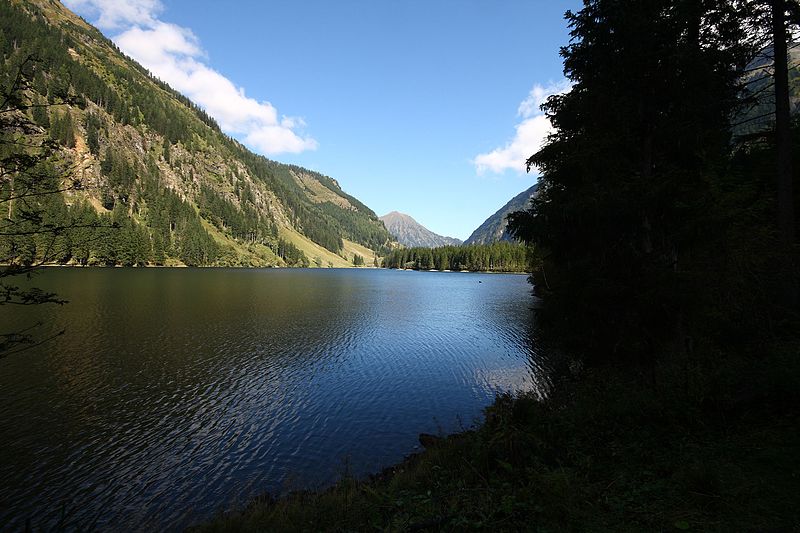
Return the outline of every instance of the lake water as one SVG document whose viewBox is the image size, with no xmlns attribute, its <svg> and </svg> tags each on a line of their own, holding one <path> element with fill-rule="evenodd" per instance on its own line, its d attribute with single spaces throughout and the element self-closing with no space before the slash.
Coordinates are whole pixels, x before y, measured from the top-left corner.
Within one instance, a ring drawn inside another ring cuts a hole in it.
<svg viewBox="0 0 800 533">
<path fill-rule="evenodd" d="M 416 451 L 418 433 L 454 432 L 473 424 L 498 392 L 534 389 L 541 374 L 533 342 L 530 287 L 524 276 L 372 270 L 129 269 L 50 269 L 35 278 L 35 286 L 57 291 L 69 305 L 10 309 L 0 305 L 0 327 L 10 331 L 41 319 L 40 338 L 64 329 L 64 335 L 42 346 L 0 360 L 0 530 L 19 530 L 29 521 L 34 528 L 179 529 L 267 491 L 275 495 L 296 489 L 324 487 L 348 472 L 359 476 L 378 471 Z"/>
</svg>

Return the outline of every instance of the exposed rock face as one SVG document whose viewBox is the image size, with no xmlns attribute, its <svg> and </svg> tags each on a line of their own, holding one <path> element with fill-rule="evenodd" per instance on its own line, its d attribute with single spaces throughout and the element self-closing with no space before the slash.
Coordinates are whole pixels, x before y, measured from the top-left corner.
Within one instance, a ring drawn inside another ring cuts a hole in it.
<svg viewBox="0 0 800 533">
<path fill-rule="evenodd" d="M 372 210 L 342 189 L 334 178 L 299 166 L 280 163 L 254 153 L 223 132 L 219 125 L 202 109 L 128 57 L 97 30 L 60 3 L 50 0 L 15 0 L 0 3 L 0 74 L 11 75 L 27 53 L 37 57 L 27 98 L 44 112 L 32 118 L 39 129 L 58 141 L 58 158 L 66 169 L 72 168 L 84 186 L 63 194 L 66 206 L 91 205 L 99 216 L 115 216 L 125 220 L 141 236 L 138 256 L 142 263 L 149 263 L 153 256 L 164 256 L 160 260 L 186 262 L 186 255 L 203 256 L 195 264 L 218 265 L 282 266 L 301 262 L 287 259 L 287 242 L 293 246 L 306 241 L 344 258 L 346 240 L 376 253 L 393 244 L 388 232 Z M 74 99 L 48 107 L 41 105 L 66 89 Z M 103 244 L 111 259 L 120 255 L 123 239 Z M 159 254 L 147 244 L 159 243 Z"/>
<path fill-rule="evenodd" d="M 439 235 L 429 230 L 420 224 L 410 216 L 399 212 L 393 211 L 379 218 L 384 222 L 388 231 L 403 245 L 409 247 L 428 247 L 432 248 L 442 246 L 453 245 L 457 246 L 462 244 L 462 241 L 458 239 Z"/>
</svg>

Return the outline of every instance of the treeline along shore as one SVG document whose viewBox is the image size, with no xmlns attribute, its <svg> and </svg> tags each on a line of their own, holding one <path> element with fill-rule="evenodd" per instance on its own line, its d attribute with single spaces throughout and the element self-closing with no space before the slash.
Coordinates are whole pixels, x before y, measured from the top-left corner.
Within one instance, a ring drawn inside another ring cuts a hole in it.
<svg viewBox="0 0 800 533">
<path fill-rule="evenodd" d="M 416 247 L 395 249 L 383 258 L 383 267 L 397 269 L 430 270 L 447 270 L 485 272 L 527 272 L 529 267 L 530 252 L 526 246 L 516 243 L 502 241 L 492 244 L 476 245 L 447 246 L 434 248 Z"/>
</svg>

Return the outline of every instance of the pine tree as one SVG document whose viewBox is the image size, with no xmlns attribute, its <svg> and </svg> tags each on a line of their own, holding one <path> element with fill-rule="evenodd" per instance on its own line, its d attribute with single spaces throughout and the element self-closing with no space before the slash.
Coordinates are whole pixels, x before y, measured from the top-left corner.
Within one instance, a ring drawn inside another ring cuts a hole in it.
<svg viewBox="0 0 800 533">
<path fill-rule="evenodd" d="M 582 337 L 595 348 L 592 353 L 650 357 L 661 343 L 670 342 L 688 320 L 686 314 L 697 306 L 703 283 L 698 273 L 718 235 L 716 185 L 730 157 L 730 117 L 737 103 L 738 81 L 747 59 L 742 48 L 743 32 L 737 12 L 724 0 L 587 0 L 579 13 L 567 13 L 573 42 L 563 50 L 565 73 L 574 85 L 568 93 L 550 98 L 544 107 L 556 131 L 545 146 L 527 161 L 541 171 L 539 193 L 529 210 L 510 216 L 510 229 L 522 240 L 538 245 L 545 263 L 535 276 L 537 291 L 546 298 L 543 316 L 586 332 Z"/>
<path fill-rule="evenodd" d="M 31 81 L 38 64 L 31 56 L 21 59 L 14 70 L 0 69 L 0 131 L 0 203 L 4 211 L 0 221 L 0 264 L 5 265 L 0 271 L 0 290 L 3 294 L 0 305 L 32 305 L 63 302 L 54 294 L 39 290 L 22 288 L 13 282 L 20 276 L 27 275 L 42 264 L 68 258 L 70 253 L 68 234 L 72 229 L 61 198 L 62 191 L 75 187 L 75 181 L 60 173 L 51 161 L 57 148 L 52 141 L 39 134 L 40 129 L 28 118 L 27 112 L 34 104 L 30 98 Z M 31 332 L 14 332 L 2 331 L 0 335 L 0 357 L 34 342 Z"/>
<path fill-rule="evenodd" d="M 46 104 L 38 104 L 33 107 L 32 114 L 34 122 L 46 129 L 51 127 L 48 110 Z"/>
<path fill-rule="evenodd" d="M 101 127 L 100 120 L 95 113 L 87 114 L 86 123 L 87 146 L 92 154 L 97 157 L 100 151 L 99 131 Z"/>
</svg>

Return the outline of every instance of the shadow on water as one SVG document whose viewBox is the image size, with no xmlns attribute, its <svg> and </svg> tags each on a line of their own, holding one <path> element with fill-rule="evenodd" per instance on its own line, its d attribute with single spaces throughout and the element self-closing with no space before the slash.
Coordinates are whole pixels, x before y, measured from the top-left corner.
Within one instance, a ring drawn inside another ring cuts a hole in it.
<svg viewBox="0 0 800 533">
<path fill-rule="evenodd" d="M 0 525 L 19 530 L 29 518 L 34 527 L 177 528 L 260 493 L 326 486 L 347 470 L 357 476 L 380 470 L 414 450 L 419 432 L 453 432 L 477 419 L 498 392 L 547 389 L 532 316 L 530 290 L 524 276 L 353 270 L 53 269 L 36 279 L 38 286 L 57 291 L 73 303 L 61 308 L 38 307 L 0 316 L 10 326 L 34 319 L 68 332 L 56 342 L 0 362 Z"/>
</svg>

